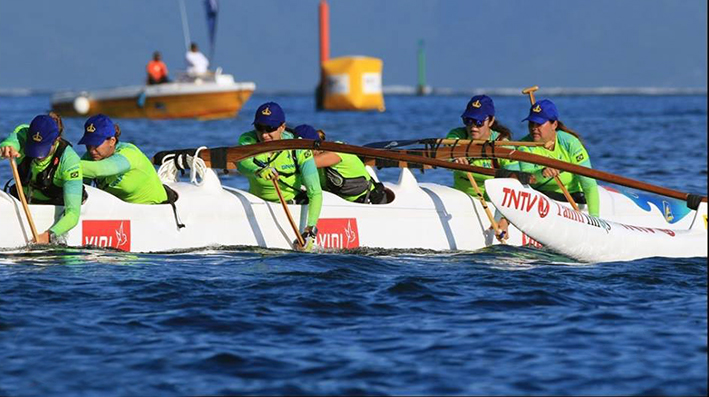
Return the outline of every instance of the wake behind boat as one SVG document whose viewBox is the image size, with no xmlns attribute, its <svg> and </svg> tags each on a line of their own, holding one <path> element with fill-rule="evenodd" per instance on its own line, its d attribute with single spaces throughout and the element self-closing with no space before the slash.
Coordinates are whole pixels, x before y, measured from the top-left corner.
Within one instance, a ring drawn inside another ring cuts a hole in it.
<svg viewBox="0 0 709 397">
<path fill-rule="evenodd" d="M 196 78 L 183 75 L 174 82 L 152 85 L 119 87 L 92 91 L 71 91 L 55 93 L 52 97 L 52 109 L 64 117 L 76 117 L 99 113 L 118 118 L 138 118 L 161 119 L 189 118 L 208 119 L 235 117 L 256 88 L 254 82 L 235 82 L 232 75 L 222 73 L 220 68 L 216 71 Z"/>
</svg>

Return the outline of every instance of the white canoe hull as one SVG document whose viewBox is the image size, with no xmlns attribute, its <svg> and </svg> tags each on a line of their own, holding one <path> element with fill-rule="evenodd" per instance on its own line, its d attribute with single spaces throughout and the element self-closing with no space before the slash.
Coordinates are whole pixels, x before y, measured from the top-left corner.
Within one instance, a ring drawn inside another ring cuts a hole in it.
<svg viewBox="0 0 709 397">
<path fill-rule="evenodd" d="M 596 262 L 631 260 L 649 257 L 707 257 L 707 204 L 702 202 L 697 211 L 690 211 L 679 221 L 670 227 L 662 222 L 663 216 L 674 220 L 670 208 L 663 204 L 665 214 L 656 206 L 649 206 L 648 214 L 655 213 L 659 216 L 647 216 L 643 218 L 638 210 L 624 215 L 608 216 L 613 209 L 611 202 L 602 203 L 601 217 L 594 217 L 582 212 L 575 211 L 568 206 L 549 199 L 542 194 L 512 179 L 495 179 L 486 182 L 486 188 L 491 200 L 508 220 L 521 230 L 550 249 L 581 261 Z M 628 206 L 619 196 L 615 196 L 617 206 Z"/>
<path fill-rule="evenodd" d="M 169 184 L 181 196 L 176 204 L 179 217 L 186 227 L 178 228 L 170 205 L 142 205 L 126 203 L 105 192 L 87 186 L 89 197 L 82 207 L 79 224 L 66 235 L 66 244 L 73 247 L 88 246 L 110 247 L 133 252 L 153 252 L 194 249 L 221 246 L 255 246 L 267 248 L 291 249 L 295 236 L 280 203 L 267 202 L 247 192 L 222 186 L 216 174 L 208 169 L 200 186 L 182 181 Z M 351 249 L 361 247 L 393 249 L 476 250 L 497 243 L 481 204 L 467 195 L 450 187 L 429 183 L 418 184 L 410 170 L 403 169 L 398 183 L 384 183 L 395 196 L 393 202 L 383 205 L 366 205 L 348 202 L 325 191 L 319 224 L 318 244 L 327 249 Z M 0 191 L 0 214 L 3 220 L 3 231 L 0 237 L 0 250 L 24 249 L 31 235 L 21 204 L 14 198 Z M 643 211 L 625 195 L 601 188 L 602 207 L 609 219 L 634 219 L 639 226 L 668 228 L 668 222 L 659 210 Z M 39 233 L 45 230 L 60 216 L 63 208 L 45 205 L 29 205 Z M 514 246 L 532 245 L 540 246 L 539 242 L 511 226 L 507 243 Z M 288 205 L 293 217 L 302 230 L 307 218 L 307 205 Z M 688 228 L 689 215 L 675 220 L 674 228 Z"/>
<path fill-rule="evenodd" d="M 178 230 L 171 205 L 140 205 L 126 203 L 103 191 L 87 186 L 89 197 L 82 207 L 79 224 L 66 235 L 66 244 L 70 246 L 107 246 L 134 252 L 149 252 L 179 250 L 218 246 L 256 246 L 270 248 L 291 249 L 295 236 L 280 203 L 267 202 L 247 192 L 222 186 L 213 170 L 208 170 L 201 185 L 179 182 L 169 185 L 181 195 L 176 205 L 180 220 L 187 226 Z M 394 203 L 383 205 L 366 205 L 347 202 L 336 196 L 326 192 L 319 223 L 318 243 L 325 248 L 348 249 L 360 247 L 377 247 L 395 249 L 474 250 L 496 243 L 481 205 L 468 196 L 451 188 L 433 184 L 419 186 L 410 171 L 406 170 L 398 184 L 385 184 L 396 196 Z M 0 249 L 16 249 L 25 247 L 31 234 L 19 200 L 0 192 L 0 211 L 4 225 Z M 42 232 L 53 224 L 64 208 L 45 205 L 29 205 L 38 231 Z M 288 205 L 292 215 L 302 230 L 307 218 L 307 205 Z M 515 245 L 529 244 L 529 240 L 516 230 L 510 230 L 510 242 Z"/>
</svg>

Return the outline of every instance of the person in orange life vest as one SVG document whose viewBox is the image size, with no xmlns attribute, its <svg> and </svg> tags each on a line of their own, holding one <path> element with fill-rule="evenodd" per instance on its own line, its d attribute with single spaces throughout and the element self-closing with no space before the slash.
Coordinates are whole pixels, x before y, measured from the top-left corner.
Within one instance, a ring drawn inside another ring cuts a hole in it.
<svg viewBox="0 0 709 397">
<path fill-rule="evenodd" d="M 153 58 L 148 64 L 146 68 L 148 74 L 147 81 L 147 85 L 159 84 L 169 82 L 168 75 L 168 70 L 166 65 L 161 59 L 161 55 L 159 51 L 155 51 L 153 54 Z"/>
</svg>

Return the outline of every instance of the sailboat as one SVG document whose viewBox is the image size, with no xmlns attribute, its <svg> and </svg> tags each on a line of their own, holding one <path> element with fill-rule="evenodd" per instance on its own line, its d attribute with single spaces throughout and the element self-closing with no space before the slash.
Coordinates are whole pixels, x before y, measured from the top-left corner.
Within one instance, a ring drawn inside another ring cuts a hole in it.
<svg viewBox="0 0 709 397">
<path fill-rule="evenodd" d="M 55 93 L 51 99 L 52 109 L 64 117 L 80 117 L 100 113 L 117 118 L 175 119 L 180 118 L 214 119 L 235 117 L 257 87 L 254 82 L 237 82 L 232 75 L 223 73 L 221 67 L 198 76 L 178 72 L 175 81 L 161 84 L 126 86 L 90 91 L 67 91 Z M 211 47 L 210 58 L 213 58 L 217 11 L 217 0 L 205 0 Z M 180 4 L 186 45 L 189 45 L 189 30 L 184 8 L 184 2 L 180 0 Z"/>
</svg>

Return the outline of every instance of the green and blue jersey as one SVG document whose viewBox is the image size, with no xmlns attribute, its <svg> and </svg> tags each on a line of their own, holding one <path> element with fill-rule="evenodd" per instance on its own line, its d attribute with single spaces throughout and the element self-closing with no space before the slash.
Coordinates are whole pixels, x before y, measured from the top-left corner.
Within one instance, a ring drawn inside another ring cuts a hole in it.
<svg viewBox="0 0 709 397">
<path fill-rule="evenodd" d="M 267 201 L 279 202 L 277 193 L 272 181 L 261 178 L 255 174 L 264 166 L 275 168 L 279 175 L 279 186 L 285 200 L 289 201 L 295 198 L 300 191 L 300 186 L 305 186 L 308 199 L 308 215 L 307 226 L 316 226 L 322 207 L 322 191 L 318 171 L 313 158 L 312 150 L 285 150 L 281 151 L 260 154 L 248 159 L 238 162 L 237 169 L 249 180 L 249 192 Z M 258 143 L 257 131 L 249 131 L 241 135 L 239 139 L 239 145 L 248 145 Z M 293 139 L 293 134 L 285 130 L 282 134 L 282 139 Z"/>
<path fill-rule="evenodd" d="M 88 152 L 82 156 L 81 163 L 84 177 L 87 183 L 94 180 L 99 188 L 112 194 L 124 201 L 137 204 L 159 204 L 167 201 L 167 194 L 151 161 L 133 144 L 119 141 L 116 146 L 114 154 L 107 158 L 97 161 L 92 160 Z"/>
<path fill-rule="evenodd" d="M 454 183 L 454 188 L 472 196 L 476 196 L 477 194 L 469 180 L 466 171 L 455 170 L 453 173 Z M 445 139 L 454 139 L 467 140 L 471 139 L 465 127 L 460 127 L 451 130 L 447 135 Z M 493 159 L 472 158 L 468 158 L 469 165 L 485 168 L 493 168 Z M 474 179 L 483 195 L 487 199 L 484 182 L 489 179 L 493 178 L 493 176 L 472 173 Z M 498 159 L 497 161 L 500 168 L 515 171 L 519 171 L 519 164 L 516 160 Z M 498 132 L 491 130 L 489 141 L 496 141 L 499 136 Z"/>
<path fill-rule="evenodd" d="M 519 147 L 518 150 L 586 167 L 592 168 L 590 159 L 585 148 L 578 138 L 564 131 L 557 131 L 554 149 L 549 150 L 541 146 L 527 146 Z M 597 183 L 595 179 L 566 172 L 560 172 L 559 179 L 570 193 L 583 192 L 586 200 L 589 214 L 598 217 L 600 208 Z M 521 162 L 519 170 L 533 174 L 537 182 L 532 187 L 538 190 L 563 194 L 560 188 L 553 178 L 546 178 L 541 174 L 545 166 Z M 521 141 L 533 141 L 532 135 L 527 135 Z"/>
<path fill-rule="evenodd" d="M 61 188 L 63 192 L 64 212 L 48 230 L 58 236 L 64 234 L 75 227 L 79 220 L 83 189 L 83 176 L 79 157 L 71 146 L 67 145 L 59 161 L 57 169 L 52 178 L 52 185 Z M 20 154 L 20 163 L 24 158 L 24 148 L 29 128 L 29 124 L 21 124 L 4 140 L 0 143 L 0 147 L 11 146 Z M 50 166 L 53 156 L 49 155 L 44 159 L 33 159 L 30 164 L 30 180 L 36 180 L 37 176 Z M 23 186 L 23 190 L 30 200 L 46 201 L 50 198 L 39 190 Z M 57 149 L 58 142 L 56 142 L 52 152 Z"/>
</svg>

